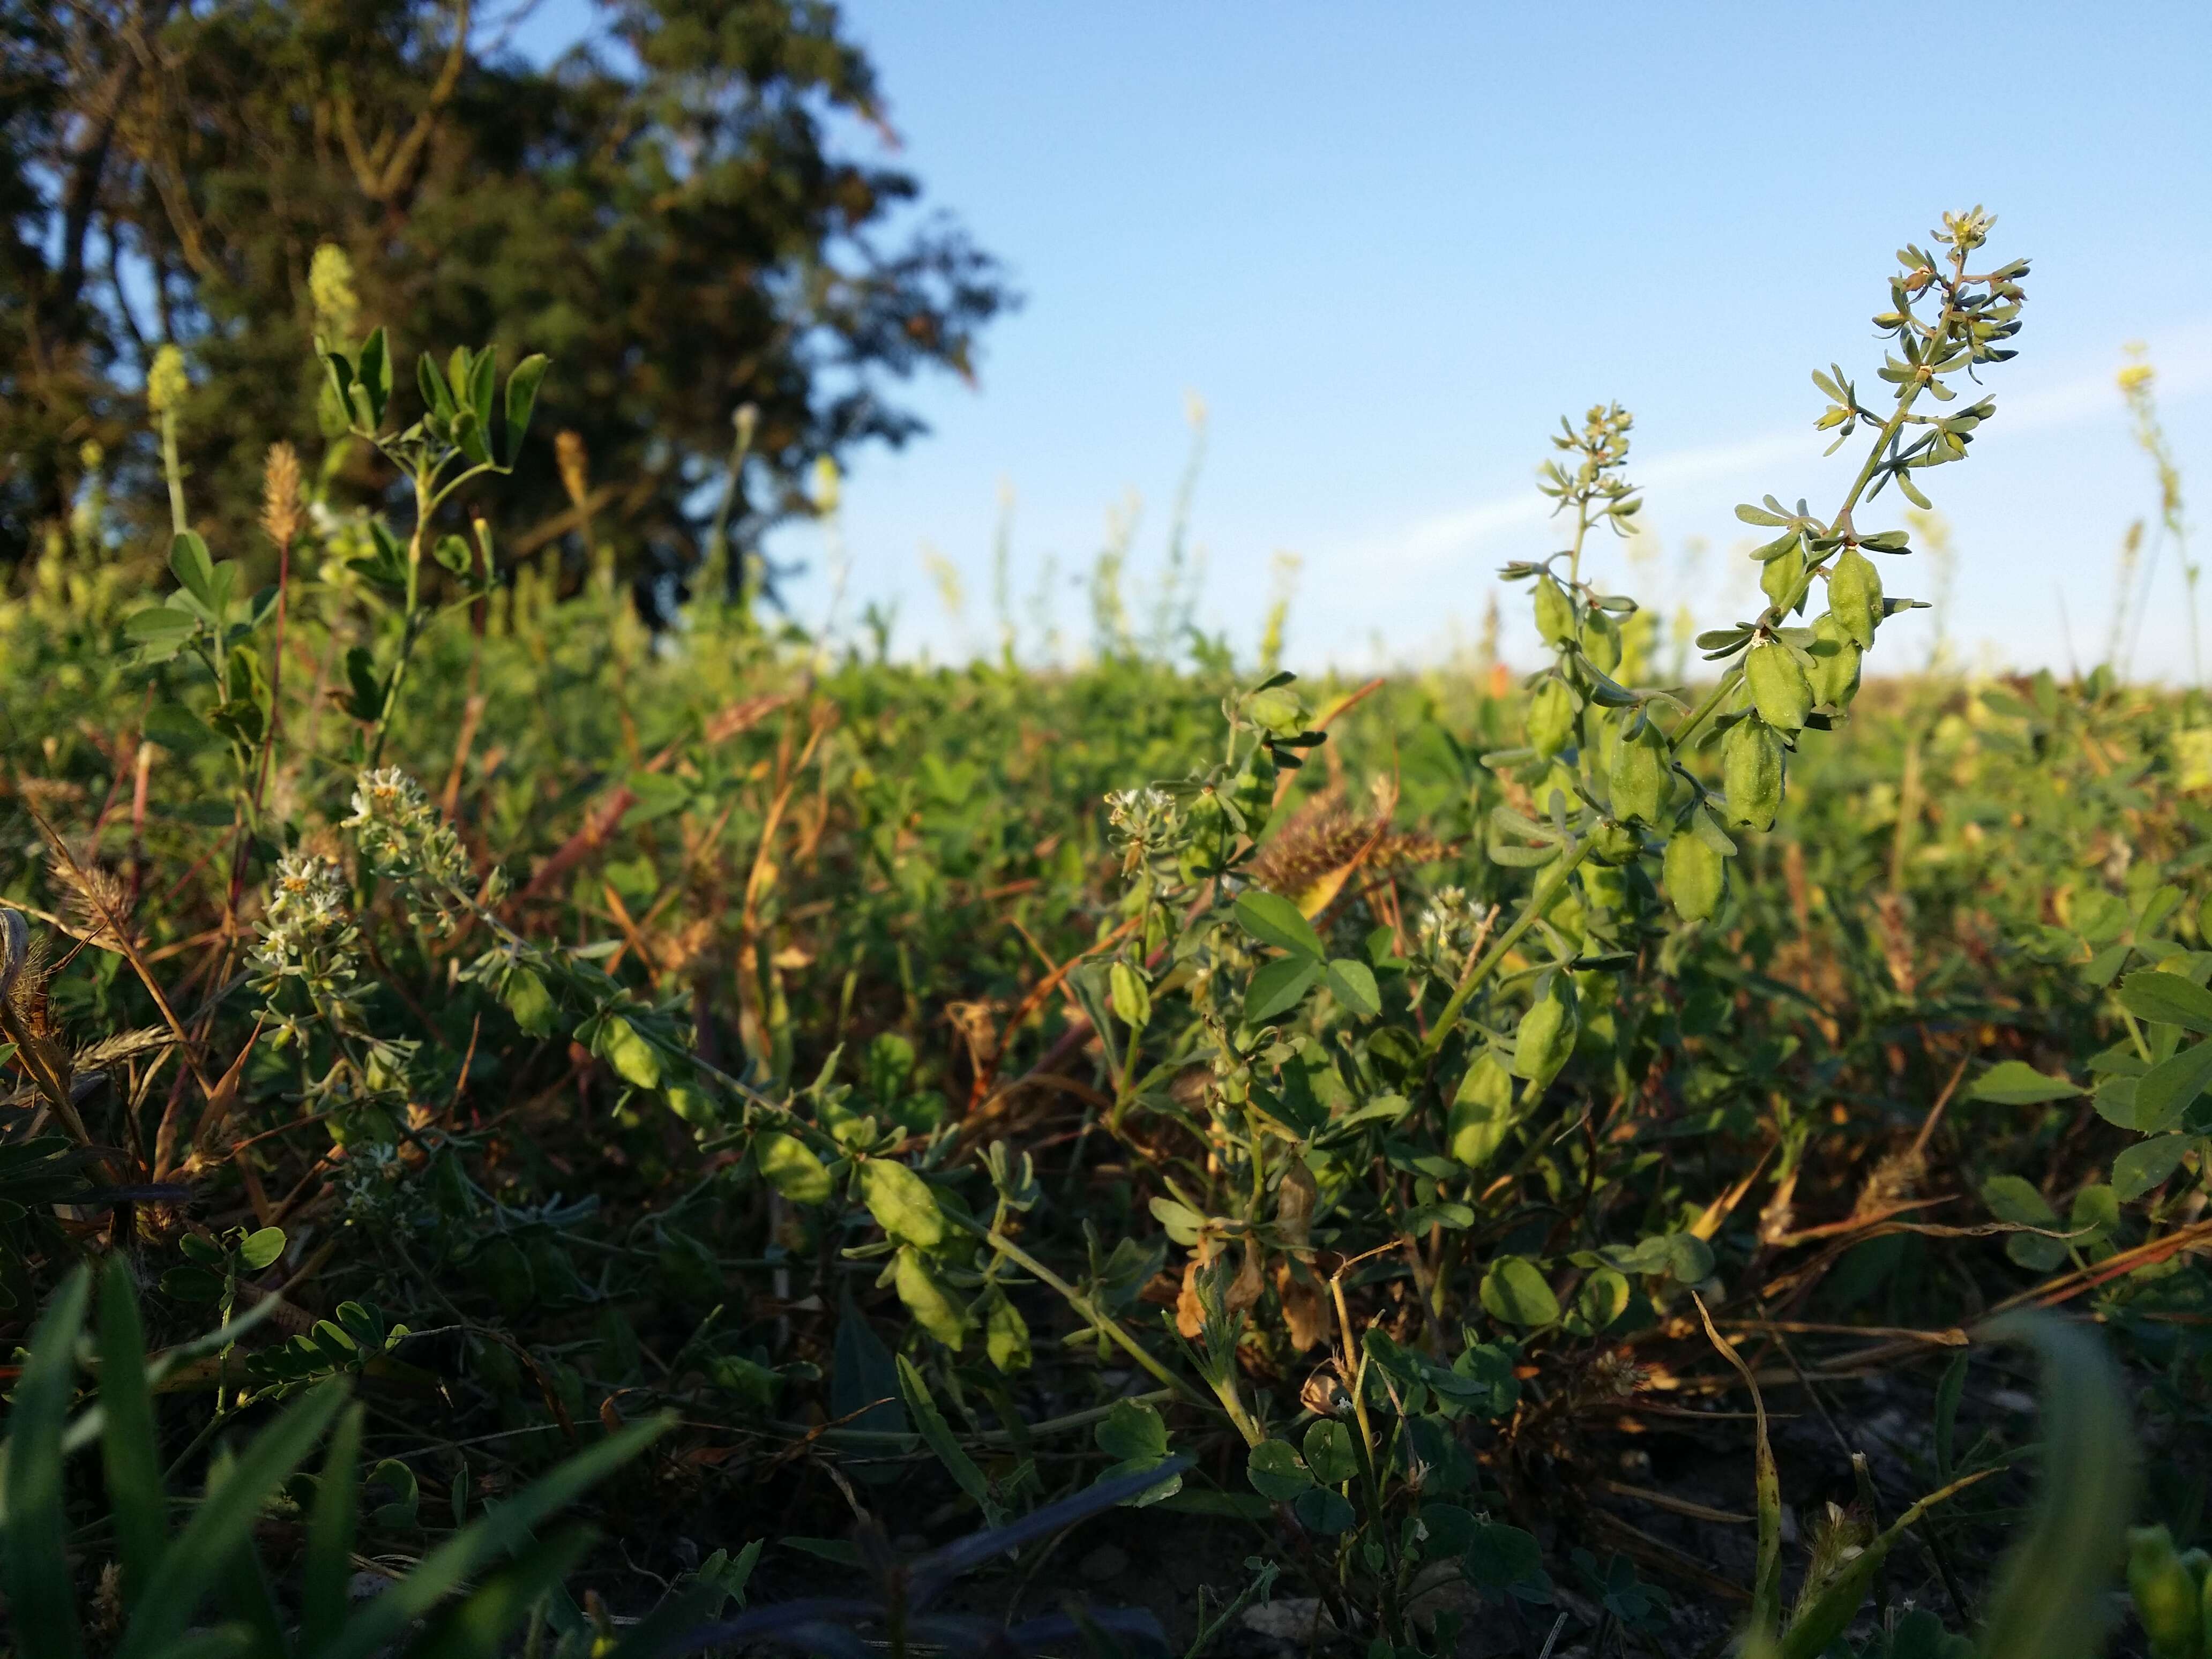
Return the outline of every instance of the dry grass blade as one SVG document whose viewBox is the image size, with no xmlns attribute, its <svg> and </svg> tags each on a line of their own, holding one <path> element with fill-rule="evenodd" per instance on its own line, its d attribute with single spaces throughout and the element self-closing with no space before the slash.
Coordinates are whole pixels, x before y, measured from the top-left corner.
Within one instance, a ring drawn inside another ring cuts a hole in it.
<svg viewBox="0 0 2212 1659">
<path fill-rule="evenodd" d="M 1780 1553 L 1782 1538 L 1782 1510 L 1778 1468 L 1771 1447 L 1763 1398 L 1757 1380 L 1744 1360 L 1718 1333 L 1701 1297 L 1692 1295 L 1708 1339 L 1738 1373 L 1751 1393 L 1755 1415 L 1755 1479 L 1758 1540 L 1750 1626 L 1754 1638 L 1766 1640 L 1778 1629 L 1781 1609 Z"/>
</svg>

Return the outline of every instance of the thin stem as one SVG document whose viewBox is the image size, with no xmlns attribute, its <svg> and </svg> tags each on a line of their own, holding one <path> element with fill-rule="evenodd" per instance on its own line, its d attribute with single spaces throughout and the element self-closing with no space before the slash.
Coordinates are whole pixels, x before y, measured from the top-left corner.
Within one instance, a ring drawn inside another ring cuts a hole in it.
<svg viewBox="0 0 2212 1659">
<path fill-rule="evenodd" d="M 189 528 L 181 479 L 181 468 L 177 447 L 174 411 L 164 409 L 161 416 L 161 438 L 162 459 L 171 508 L 173 533 L 183 535 Z"/>
<path fill-rule="evenodd" d="M 1932 370 L 1925 375 L 1917 375 L 1900 387 L 1891 415 L 1880 429 L 1831 525 L 1831 532 L 1850 532 L 1852 514 L 1898 433 L 1902 429 L 1920 392 L 1933 377 Z M 1954 275 L 1943 309 L 1926 337 L 1920 362 L 1924 366 L 1937 361 L 1948 342 L 1956 314 L 1955 298 L 1966 279 L 1963 274 L 1964 253 L 1953 253 Z M 1730 670 L 1716 687 L 1676 728 L 1670 739 L 1669 754 L 1678 754 L 1697 727 L 1716 709 L 1742 673 L 1741 665 Z M 1825 561 L 1808 565 L 1791 592 L 1762 614 L 1757 627 L 1763 631 L 1776 625 L 1803 600 L 1825 566 Z"/>
<path fill-rule="evenodd" d="M 1061 1296 L 1073 1310 L 1091 1321 L 1095 1329 L 1115 1343 L 1146 1370 L 1188 1402 L 1205 1406 L 1208 1401 L 1176 1376 L 1086 1296 L 1001 1235 L 976 1227 L 973 1230 L 991 1247 Z"/>
<path fill-rule="evenodd" d="M 1588 842 L 1583 842 L 1564 860 L 1548 866 L 1545 877 L 1532 892 L 1518 917 L 1464 976 L 1440 1012 L 1421 1049 L 1424 1059 L 1432 1059 L 1441 1049 L 1473 992 L 1499 967 L 1512 948 L 1536 921 L 1590 851 Z"/>
</svg>

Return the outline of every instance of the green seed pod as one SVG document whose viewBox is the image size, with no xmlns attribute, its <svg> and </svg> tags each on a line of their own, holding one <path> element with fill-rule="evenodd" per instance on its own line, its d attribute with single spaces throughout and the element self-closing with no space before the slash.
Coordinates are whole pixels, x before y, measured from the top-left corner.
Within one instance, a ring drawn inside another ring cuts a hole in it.
<svg viewBox="0 0 2212 1659">
<path fill-rule="evenodd" d="M 1882 613 L 1882 589 L 1880 576 L 1873 562 L 1856 548 L 1847 548 L 1832 568 L 1828 579 L 1828 604 L 1845 636 L 1863 649 L 1870 647 Z"/>
<path fill-rule="evenodd" d="M 1632 828 L 1616 820 L 1604 820 L 1590 832 L 1590 848 L 1593 859 L 1598 865 L 1619 866 L 1631 862 L 1642 852 L 1642 839 Z"/>
<path fill-rule="evenodd" d="M 1579 775 L 1563 761 L 1555 759 L 1533 790 L 1537 817 L 1549 817 L 1553 796 L 1560 796 L 1563 811 L 1571 817 L 1578 804 Z"/>
<path fill-rule="evenodd" d="M 1730 823 L 1763 831 L 1771 828 L 1784 795 L 1784 769 L 1781 740 L 1772 728 L 1754 714 L 1731 726 L 1723 740 L 1723 772 Z"/>
<path fill-rule="evenodd" d="M 1671 792 L 1670 759 L 1666 741 L 1650 720 L 1638 716 L 1633 727 L 1620 734 L 1613 750 L 1609 775 L 1612 809 L 1618 817 L 1656 823 Z"/>
<path fill-rule="evenodd" d="M 1529 1080 L 1534 1092 L 1540 1092 L 1558 1074 L 1573 1052 L 1578 1028 L 1572 979 L 1562 972 L 1547 974 L 1529 1009 L 1522 1016 L 1516 1029 L 1513 1073 Z"/>
<path fill-rule="evenodd" d="M 1715 913 L 1726 889 L 1726 859 L 1693 830 L 1683 830 L 1674 835 L 1668 842 L 1662 866 L 1667 892 L 1678 915 L 1686 921 L 1708 920 Z"/>
<path fill-rule="evenodd" d="M 2164 1526 L 2130 1528 L 2127 1581 L 2154 1659 L 2197 1659 L 2204 1617 L 2199 1590 L 2190 1572 L 2176 1553 L 2170 1534 Z"/>
<path fill-rule="evenodd" d="M 1486 1049 L 1471 1064 L 1454 1097 L 1448 1119 L 1447 1142 L 1452 1159 L 1472 1170 L 1482 1169 L 1502 1145 L 1514 1123 L 1511 1077 L 1492 1052 Z"/>
<path fill-rule="evenodd" d="M 1612 616 L 1602 611 L 1593 609 L 1584 624 L 1582 634 L 1582 653 L 1601 672 L 1611 676 L 1619 666 L 1622 654 L 1622 637 L 1619 624 Z"/>
<path fill-rule="evenodd" d="M 1632 890 L 1626 872 L 1619 866 L 1590 860 L 1582 866 L 1577 874 L 1589 908 L 1596 910 L 1617 913 L 1626 910 L 1631 900 Z"/>
<path fill-rule="evenodd" d="M 1256 841 L 1266 829 L 1270 818 L 1278 770 L 1270 750 L 1263 744 L 1256 749 L 1226 788 L 1231 801 L 1245 819 L 1244 833 Z"/>
<path fill-rule="evenodd" d="M 1530 698 L 1526 718 L 1527 734 L 1530 744 L 1539 753 L 1548 756 L 1559 754 L 1573 740 L 1576 713 L 1572 695 L 1565 683 L 1555 678 L 1548 678 Z"/>
<path fill-rule="evenodd" d="M 1780 605 L 1795 594 L 1806 570 L 1802 541 L 1793 542 L 1789 550 L 1762 563 L 1759 586 L 1772 604 Z"/>
<path fill-rule="evenodd" d="M 1771 641 L 1753 647 L 1747 658 L 1746 681 L 1754 707 L 1763 720 L 1783 730 L 1794 732 L 1802 728 L 1813 706 L 1813 691 L 1804 671 L 1790 648 Z"/>
<path fill-rule="evenodd" d="M 1200 794 L 1191 804 L 1186 821 L 1191 836 L 1179 861 L 1185 878 L 1195 882 L 1215 877 L 1225 870 L 1237 845 L 1237 833 L 1221 800 L 1211 792 Z"/>
<path fill-rule="evenodd" d="M 1862 649 L 1847 637 L 1832 613 L 1824 613 L 1813 623 L 1817 642 L 1813 653 L 1814 666 L 1808 678 L 1817 703 L 1838 708 L 1847 708 L 1859 686 Z"/>
<path fill-rule="evenodd" d="M 1534 598 L 1534 616 L 1539 632 L 1548 644 L 1561 646 L 1575 639 L 1576 629 L 1573 606 L 1566 592 L 1552 576 L 1547 574 L 1538 578 Z"/>
</svg>

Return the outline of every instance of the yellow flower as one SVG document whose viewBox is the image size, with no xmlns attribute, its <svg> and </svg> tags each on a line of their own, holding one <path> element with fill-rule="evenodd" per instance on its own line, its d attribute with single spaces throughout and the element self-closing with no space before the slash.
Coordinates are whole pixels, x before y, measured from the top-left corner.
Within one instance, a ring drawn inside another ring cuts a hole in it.
<svg viewBox="0 0 2212 1659">
<path fill-rule="evenodd" d="M 2148 362 L 2132 362 L 2122 368 L 2118 374 L 2118 383 L 2122 392 L 2131 392 L 2148 385 L 2154 378 L 2154 368 Z"/>
<path fill-rule="evenodd" d="M 156 415 L 173 412 L 190 392 L 190 382 L 183 354 L 175 344 L 166 344 L 158 350 L 147 376 L 146 392 L 149 411 Z"/>
<path fill-rule="evenodd" d="M 817 512 L 824 516 L 834 514 L 838 507 L 841 492 L 841 475 L 836 461 L 827 454 L 817 458 L 813 465 L 811 492 Z"/>
<path fill-rule="evenodd" d="M 318 329 L 335 344 L 351 339 L 357 320 L 359 303 L 354 283 L 354 270 L 347 252 L 335 244 L 319 244 L 312 258 L 308 283 Z"/>
</svg>

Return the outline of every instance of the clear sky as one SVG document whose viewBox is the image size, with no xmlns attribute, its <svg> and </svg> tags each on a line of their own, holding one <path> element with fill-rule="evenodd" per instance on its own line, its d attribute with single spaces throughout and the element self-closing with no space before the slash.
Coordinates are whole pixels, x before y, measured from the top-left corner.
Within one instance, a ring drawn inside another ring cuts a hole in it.
<svg viewBox="0 0 2212 1659">
<path fill-rule="evenodd" d="M 845 485 L 846 620 L 869 598 L 898 602 L 897 646 L 943 657 L 992 647 L 991 563 L 1003 489 L 1011 489 L 1013 583 L 1021 615 L 1051 559 L 1057 620 L 1072 652 L 1090 636 L 1087 576 L 1113 511 L 1141 502 L 1131 568 L 1139 587 L 1159 560 L 1190 442 L 1187 398 L 1203 397 L 1209 426 L 1189 525 L 1207 560 L 1201 620 L 1249 648 L 1284 552 L 1301 560 L 1288 638 L 1294 666 L 1431 659 L 1476 631 L 1499 563 L 1558 546 L 1530 481 L 1559 416 L 1617 398 L 1638 416 L 1635 457 L 1660 557 L 1634 590 L 1729 621 L 1754 580 L 1732 505 L 1768 491 L 1832 508 L 1844 461 L 1821 461 L 1809 369 L 1835 361 L 1873 389 L 1891 253 L 1951 207 L 1983 203 L 2002 216 L 1992 253 L 2034 258 L 2020 359 L 1990 374 L 1998 410 L 1965 465 L 1924 475 L 1959 550 L 1948 626 L 1963 655 L 2029 666 L 2104 655 L 2122 532 L 2155 505 L 2150 466 L 2131 446 L 2114 378 L 2125 342 L 2145 342 L 2187 489 L 2212 492 L 2212 5 L 2048 3 L 1929 12 L 1840 3 L 1592 5 L 854 0 L 848 24 L 877 62 L 904 164 L 1008 266 L 1026 304 L 988 335 L 978 386 L 930 382 L 908 392 L 934 430 L 901 453 L 865 452 Z M 2185 584 L 2168 547 L 2145 606 L 2136 668 L 2175 678 L 2190 669 Z M 799 526 L 778 533 L 774 551 L 814 562 L 795 608 L 818 622 L 830 602 L 822 532 Z M 544 51 L 588 23 L 588 0 L 547 0 L 526 40 Z M 1924 611 L 1883 639 L 1911 666 L 1936 637 Z M 963 579 L 964 621 L 949 615 L 927 567 L 933 553 Z M 1885 563 L 1889 590 L 1932 598 L 1930 567 Z M 1508 656 L 1533 662 L 1534 633 L 1508 627 Z"/>
</svg>

